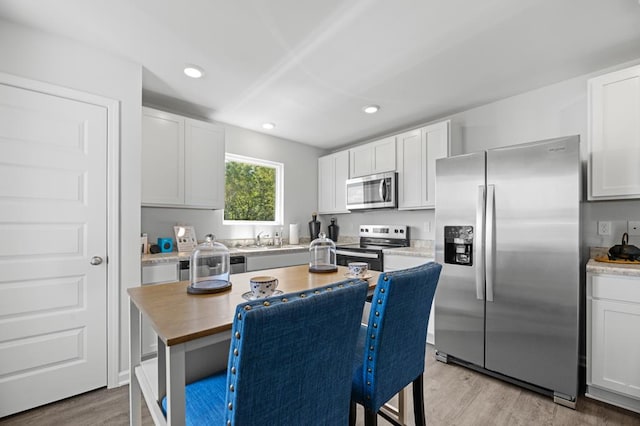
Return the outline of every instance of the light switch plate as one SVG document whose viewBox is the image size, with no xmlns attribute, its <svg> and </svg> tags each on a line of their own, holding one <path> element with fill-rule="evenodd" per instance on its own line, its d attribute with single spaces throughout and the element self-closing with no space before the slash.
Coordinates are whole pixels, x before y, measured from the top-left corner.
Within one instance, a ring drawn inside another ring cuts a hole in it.
<svg viewBox="0 0 640 426">
<path fill-rule="evenodd" d="M 640 221 L 628 221 L 628 234 L 631 236 L 640 236 Z"/>
</svg>

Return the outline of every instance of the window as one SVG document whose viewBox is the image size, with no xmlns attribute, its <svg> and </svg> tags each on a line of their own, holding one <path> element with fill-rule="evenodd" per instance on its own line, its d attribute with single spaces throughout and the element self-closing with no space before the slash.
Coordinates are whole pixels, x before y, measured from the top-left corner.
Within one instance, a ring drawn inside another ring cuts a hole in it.
<svg viewBox="0 0 640 426">
<path fill-rule="evenodd" d="M 283 196 L 283 164 L 275 162 L 236 155 L 227 153 L 225 160 L 226 171 L 225 176 L 225 197 L 224 224 L 251 224 L 280 225 L 284 222 L 282 216 Z"/>
</svg>

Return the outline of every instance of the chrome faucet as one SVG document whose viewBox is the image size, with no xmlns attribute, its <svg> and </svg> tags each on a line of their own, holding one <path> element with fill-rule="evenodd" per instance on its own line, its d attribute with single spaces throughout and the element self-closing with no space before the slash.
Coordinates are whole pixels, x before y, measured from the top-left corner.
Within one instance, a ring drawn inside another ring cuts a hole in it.
<svg viewBox="0 0 640 426">
<path fill-rule="evenodd" d="M 256 246 L 262 246 L 261 240 L 261 236 L 265 233 L 265 231 L 261 231 L 256 235 L 255 242 Z"/>
</svg>

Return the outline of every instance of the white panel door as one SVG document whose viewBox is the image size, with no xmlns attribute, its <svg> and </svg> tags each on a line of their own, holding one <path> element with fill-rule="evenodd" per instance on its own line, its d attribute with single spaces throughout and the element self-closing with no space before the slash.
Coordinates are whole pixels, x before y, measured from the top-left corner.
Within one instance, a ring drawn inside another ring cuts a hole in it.
<svg viewBox="0 0 640 426">
<path fill-rule="evenodd" d="M 2 239 L 0 253 L 0 417 L 103 386 L 107 383 L 106 309 L 107 305 L 107 174 L 107 109 L 96 105 L 0 84 L 0 234 Z M 93 267 L 90 261 L 94 256 L 105 261 Z"/>
</svg>

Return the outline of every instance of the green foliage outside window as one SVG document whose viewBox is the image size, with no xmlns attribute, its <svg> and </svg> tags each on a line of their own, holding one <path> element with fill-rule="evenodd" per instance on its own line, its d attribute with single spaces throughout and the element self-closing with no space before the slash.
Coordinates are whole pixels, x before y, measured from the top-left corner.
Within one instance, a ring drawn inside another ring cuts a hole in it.
<svg viewBox="0 0 640 426">
<path fill-rule="evenodd" d="M 225 201 L 224 220 L 253 221 L 274 221 L 276 217 L 276 168 L 235 161 L 226 161 L 225 190 Z"/>
</svg>

